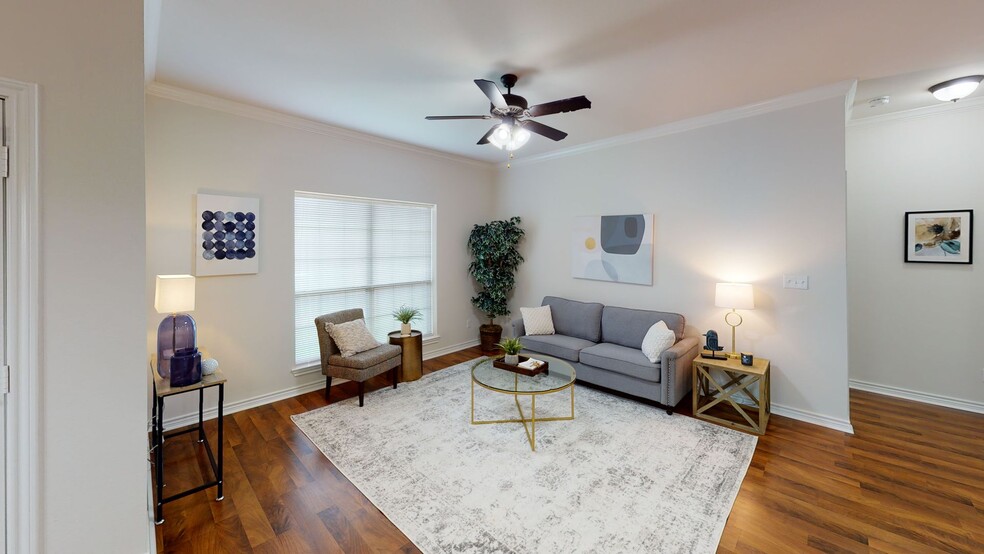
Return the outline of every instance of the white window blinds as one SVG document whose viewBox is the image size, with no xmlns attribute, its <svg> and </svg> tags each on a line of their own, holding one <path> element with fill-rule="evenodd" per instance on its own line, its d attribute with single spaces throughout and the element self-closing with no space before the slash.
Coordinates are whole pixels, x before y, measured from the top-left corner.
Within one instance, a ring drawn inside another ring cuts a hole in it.
<svg viewBox="0 0 984 554">
<path fill-rule="evenodd" d="M 369 329 L 378 341 L 387 343 L 387 333 L 399 329 L 399 322 L 393 319 L 392 312 L 403 305 L 415 307 L 422 311 L 421 319 L 412 323 L 413 328 L 427 335 L 433 334 L 434 309 L 433 278 L 433 234 L 435 205 L 296 192 L 295 198 L 295 363 L 299 366 L 320 360 L 320 352 L 314 321 L 317 316 L 349 308 L 363 308 Z"/>
</svg>

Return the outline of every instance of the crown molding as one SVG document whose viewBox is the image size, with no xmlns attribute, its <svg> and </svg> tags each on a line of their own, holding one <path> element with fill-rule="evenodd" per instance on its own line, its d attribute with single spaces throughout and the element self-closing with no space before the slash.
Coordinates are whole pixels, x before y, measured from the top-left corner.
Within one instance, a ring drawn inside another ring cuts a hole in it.
<svg viewBox="0 0 984 554">
<path fill-rule="evenodd" d="M 847 125 L 851 127 L 913 119 L 918 119 L 940 115 L 956 113 L 984 108 L 984 95 L 969 99 L 965 99 L 954 102 L 941 103 L 919 108 L 916 108 L 851 120 Z"/>
<path fill-rule="evenodd" d="M 145 94 L 190 105 L 238 116 L 356 143 L 369 144 L 422 155 L 486 169 L 494 168 L 495 164 L 426 148 L 316 121 L 265 108 L 154 81 L 145 86 Z"/>
<path fill-rule="evenodd" d="M 856 80 L 847 80 L 836 83 L 796 93 L 765 101 L 666 124 L 636 132 L 617 136 L 525 158 L 514 159 L 509 162 L 512 166 L 531 165 L 537 163 L 621 146 L 694 130 L 787 109 L 823 100 L 850 95 L 856 85 Z M 503 170 L 508 165 L 504 162 L 496 165 Z"/>
</svg>

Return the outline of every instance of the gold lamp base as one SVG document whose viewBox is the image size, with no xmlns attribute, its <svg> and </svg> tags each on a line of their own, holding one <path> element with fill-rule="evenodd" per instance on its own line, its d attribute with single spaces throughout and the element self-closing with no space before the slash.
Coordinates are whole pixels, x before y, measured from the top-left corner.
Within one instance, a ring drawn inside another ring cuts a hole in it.
<svg viewBox="0 0 984 554">
<path fill-rule="evenodd" d="M 726 313 L 725 320 L 728 325 L 732 327 L 732 351 L 726 354 L 729 359 L 736 359 L 740 358 L 740 354 L 737 352 L 736 345 L 736 330 L 737 326 L 741 325 L 743 321 L 742 317 L 734 309 L 730 312 Z M 737 322 L 733 324 L 731 316 L 737 317 Z"/>
</svg>

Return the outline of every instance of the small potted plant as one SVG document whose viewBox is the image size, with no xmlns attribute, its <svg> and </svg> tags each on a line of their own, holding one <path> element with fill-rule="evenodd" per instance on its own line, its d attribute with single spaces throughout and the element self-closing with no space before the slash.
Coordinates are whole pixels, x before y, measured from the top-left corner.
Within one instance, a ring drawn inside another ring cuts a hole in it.
<svg viewBox="0 0 984 554">
<path fill-rule="evenodd" d="M 410 307 L 404 305 L 392 313 L 393 317 L 397 320 L 401 322 L 401 336 L 407 337 L 411 335 L 411 327 L 410 323 L 413 321 L 419 320 L 421 316 L 421 312 L 418 308 Z"/>
<path fill-rule="evenodd" d="M 519 361 L 519 354 L 523 347 L 523 346 L 519 338 L 508 338 L 497 344 L 505 352 L 504 361 L 506 364 L 513 365 L 518 365 Z"/>
</svg>

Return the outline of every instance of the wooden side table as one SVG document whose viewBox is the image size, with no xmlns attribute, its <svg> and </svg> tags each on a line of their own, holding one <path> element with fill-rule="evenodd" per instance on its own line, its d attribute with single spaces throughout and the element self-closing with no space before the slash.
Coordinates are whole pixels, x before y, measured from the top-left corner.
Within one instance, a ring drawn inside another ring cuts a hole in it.
<svg viewBox="0 0 984 554">
<path fill-rule="evenodd" d="M 756 357 L 752 366 L 741 365 L 740 359 L 731 359 L 723 360 L 698 357 L 693 360 L 693 413 L 695 417 L 759 435 L 764 435 L 771 412 L 770 397 L 770 360 Z M 729 403 L 747 424 L 724 419 L 710 415 L 709 410 L 725 402 Z M 720 383 L 711 376 L 712 369 L 723 373 L 728 380 L 724 383 Z M 743 394 L 753 405 L 743 405 L 736 400 L 738 394 Z M 759 382 L 758 398 L 750 387 Z"/>
<path fill-rule="evenodd" d="M 153 389 L 152 430 L 152 449 L 154 456 L 156 495 L 155 522 L 158 526 L 164 522 L 163 509 L 164 504 L 212 487 L 216 487 L 216 501 L 223 501 L 223 413 L 225 377 L 221 371 L 205 376 L 197 383 L 181 387 L 171 387 L 169 379 L 163 379 L 157 372 L 156 355 L 151 355 L 150 368 L 154 381 Z M 193 488 L 164 497 L 164 451 L 165 439 L 198 431 L 198 442 L 202 443 L 214 476 L 214 479 Z M 165 398 L 174 395 L 198 391 L 199 400 L 198 425 L 165 434 L 163 426 Z M 203 422 L 204 400 L 204 390 L 210 387 L 218 387 L 217 422 L 217 434 L 218 446 L 214 453 L 205 433 Z"/>
<path fill-rule="evenodd" d="M 398 371 L 398 380 L 401 382 L 418 380 L 422 375 L 422 332 L 413 330 L 410 336 L 402 336 L 400 331 L 392 332 L 388 334 L 390 344 L 401 346 L 402 350 L 401 366 Z"/>
</svg>

